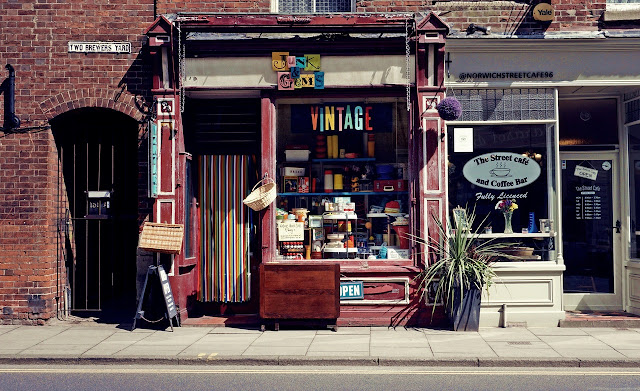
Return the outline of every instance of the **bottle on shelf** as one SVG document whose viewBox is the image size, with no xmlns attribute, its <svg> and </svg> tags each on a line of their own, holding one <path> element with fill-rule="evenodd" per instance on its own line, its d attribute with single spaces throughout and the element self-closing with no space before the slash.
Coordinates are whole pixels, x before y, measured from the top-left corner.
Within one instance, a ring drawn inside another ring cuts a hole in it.
<svg viewBox="0 0 640 391">
<path fill-rule="evenodd" d="M 373 134 L 369 134 L 368 136 L 367 149 L 367 155 L 370 159 L 371 158 L 375 157 L 375 135 Z"/>
<path fill-rule="evenodd" d="M 324 173 L 324 191 L 325 193 L 329 193 L 333 192 L 334 185 L 333 184 L 333 174 L 332 170 L 325 170 Z"/>
</svg>

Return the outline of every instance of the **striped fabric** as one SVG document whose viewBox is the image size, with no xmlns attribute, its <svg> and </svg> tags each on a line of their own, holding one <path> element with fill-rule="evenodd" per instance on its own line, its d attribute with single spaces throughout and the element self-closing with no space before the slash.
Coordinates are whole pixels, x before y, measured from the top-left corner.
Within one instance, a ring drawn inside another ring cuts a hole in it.
<svg viewBox="0 0 640 391">
<path fill-rule="evenodd" d="M 249 192 L 247 179 L 250 157 L 237 155 L 204 155 L 199 158 L 200 175 L 199 180 L 199 188 L 201 240 L 200 285 L 198 298 L 202 301 L 229 302 L 241 302 L 249 300 L 249 211 L 242 201 Z"/>
</svg>

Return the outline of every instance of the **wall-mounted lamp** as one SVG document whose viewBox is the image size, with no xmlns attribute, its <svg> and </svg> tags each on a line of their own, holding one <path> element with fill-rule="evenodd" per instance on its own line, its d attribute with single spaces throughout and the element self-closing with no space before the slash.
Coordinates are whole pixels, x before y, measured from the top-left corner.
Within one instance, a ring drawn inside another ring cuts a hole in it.
<svg viewBox="0 0 640 391">
<path fill-rule="evenodd" d="M 466 31 L 468 35 L 473 34 L 477 31 L 483 32 L 485 36 L 486 35 L 490 34 L 491 28 L 490 26 L 485 27 L 476 25 L 475 24 L 471 24 L 467 27 Z"/>
</svg>

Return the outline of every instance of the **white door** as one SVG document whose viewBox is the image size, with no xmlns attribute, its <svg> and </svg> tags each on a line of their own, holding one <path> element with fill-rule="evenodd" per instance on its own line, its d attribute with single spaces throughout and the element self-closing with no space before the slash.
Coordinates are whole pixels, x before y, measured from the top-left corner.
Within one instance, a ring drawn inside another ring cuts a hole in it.
<svg viewBox="0 0 640 391">
<path fill-rule="evenodd" d="M 562 254 L 566 268 L 563 277 L 563 301 L 565 310 L 622 310 L 621 272 L 622 268 L 620 200 L 621 194 L 618 172 L 618 153 L 612 151 L 606 152 L 591 151 L 587 152 L 561 152 L 562 209 Z"/>
</svg>

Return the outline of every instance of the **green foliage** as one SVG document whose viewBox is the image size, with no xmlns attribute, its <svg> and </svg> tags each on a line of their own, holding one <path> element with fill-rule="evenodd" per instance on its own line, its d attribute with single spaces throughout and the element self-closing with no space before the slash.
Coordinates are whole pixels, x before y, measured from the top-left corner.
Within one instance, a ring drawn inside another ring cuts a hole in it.
<svg viewBox="0 0 640 391">
<path fill-rule="evenodd" d="M 422 294 L 421 299 L 424 299 L 430 287 L 434 287 L 434 298 L 436 302 L 443 302 L 448 313 L 452 314 L 454 293 L 458 290 L 462 302 L 465 290 L 475 287 L 479 289 L 487 289 L 491 286 L 496 275 L 492 267 L 493 263 L 500 258 L 513 259 L 512 255 L 503 252 L 515 243 L 498 242 L 493 238 L 479 240 L 479 236 L 485 224 L 486 217 L 478 224 L 476 229 L 455 229 L 450 220 L 446 226 L 437 215 L 431 214 L 437 226 L 436 236 L 424 238 L 411 235 L 411 239 L 417 243 L 426 246 L 430 253 L 435 253 L 436 259 L 430 264 L 415 278 L 419 283 Z M 467 209 L 465 215 L 466 223 L 458 222 L 458 227 L 473 227 L 476 218 L 475 211 Z"/>
</svg>

